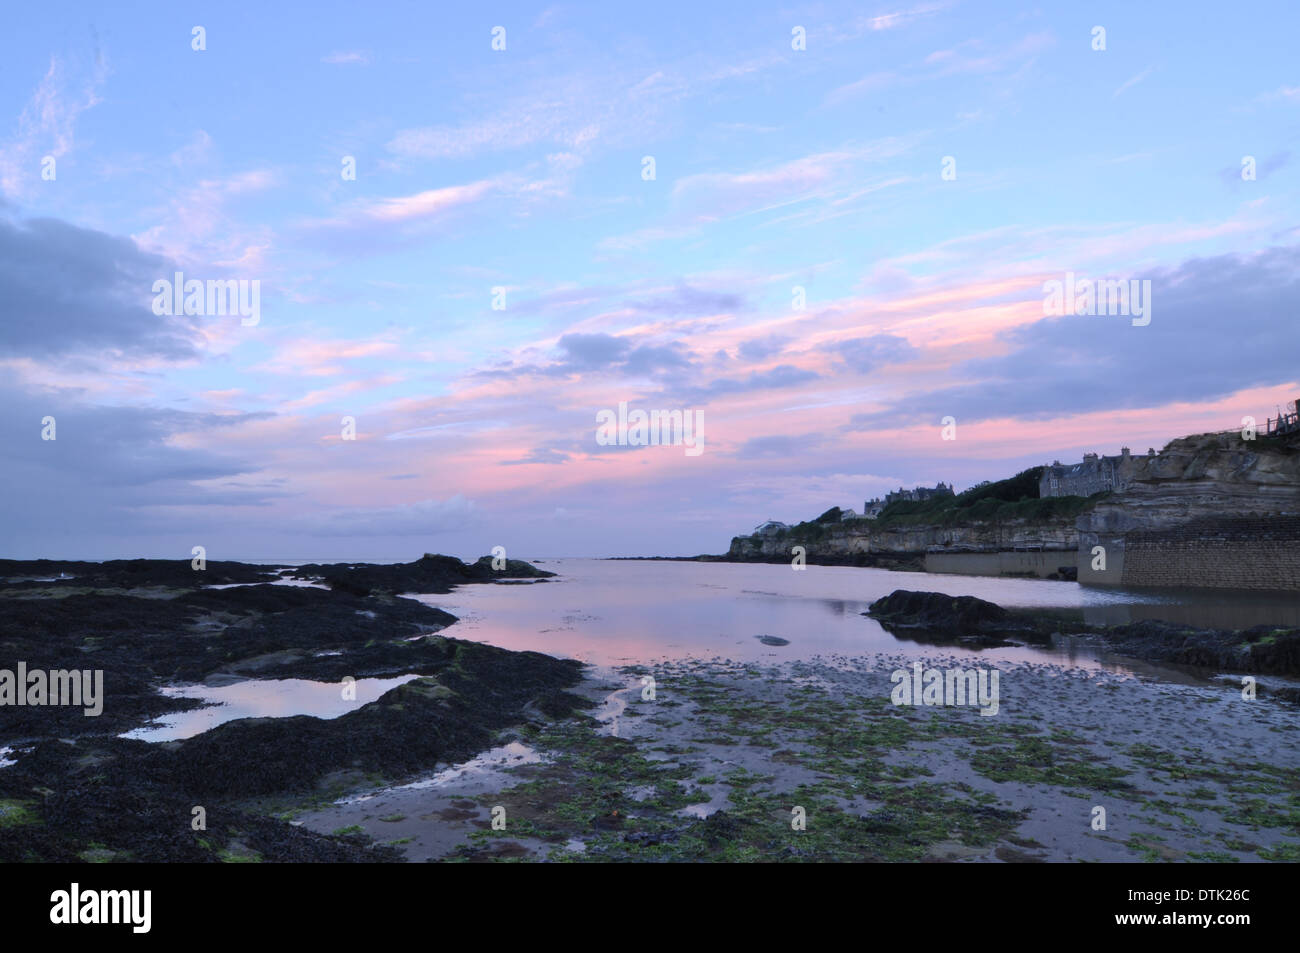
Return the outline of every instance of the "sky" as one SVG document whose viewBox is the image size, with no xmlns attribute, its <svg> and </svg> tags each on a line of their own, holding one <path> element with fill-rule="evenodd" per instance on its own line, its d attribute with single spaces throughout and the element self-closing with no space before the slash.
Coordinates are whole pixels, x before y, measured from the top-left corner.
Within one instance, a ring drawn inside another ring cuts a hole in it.
<svg viewBox="0 0 1300 953">
<path fill-rule="evenodd" d="M 567 4 L 291 3 L 6 4 L 0 54 L 0 557 L 185 558 L 199 545 L 210 559 L 407 560 L 429 551 L 475 558 L 501 545 L 510 557 L 714 554 L 767 518 L 795 522 L 908 485 L 972 484 L 1086 452 L 1144 451 L 1183 434 L 1235 428 L 1300 396 L 1296 339 L 1300 281 L 1300 60 L 1294 54 L 1300 10 L 1294 3 L 744 3 Z M 598 440 L 597 416 L 624 405 L 702 420 L 702 451 Z M 1045 289 L 1066 279 L 1150 282 L 1145 318 L 1049 308 Z M 180 272 L 185 282 L 248 281 L 245 313 L 171 313 L 158 289 Z"/>
</svg>

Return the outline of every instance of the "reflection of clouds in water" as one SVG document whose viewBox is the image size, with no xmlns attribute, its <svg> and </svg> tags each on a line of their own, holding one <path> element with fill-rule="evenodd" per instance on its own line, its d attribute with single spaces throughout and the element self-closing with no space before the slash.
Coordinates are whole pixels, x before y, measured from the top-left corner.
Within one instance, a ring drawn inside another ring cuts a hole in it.
<svg viewBox="0 0 1300 953">
<path fill-rule="evenodd" d="M 378 797 L 398 795 L 421 791 L 451 789 L 462 796 L 498 791 L 509 783 L 510 777 L 506 771 L 525 765 L 543 763 L 544 757 L 537 750 L 520 742 L 512 742 L 491 749 L 468 761 L 439 770 L 430 776 L 416 781 L 372 791 L 363 795 L 345 798 L 334 803 L 342 805 L 361 803 Z"/>
<path fill-rule="evenodd" d="M 197 698 L 213 706 L 162 716 L 155 724 L 134 730 L 121 736 L 155 742 L 189 738 L 226 722 L 241 718 L 307 715 L 325 719 L 335 718 L 377 699 L 389 690 L 419 676 L 409 675 L 392 678 L 364 678 L 355 680 L 355 700 L 343 699 L 343 683 L 299 679 L 249 680 L 222 686 L 191 685 L 166 687 L 161 693 L 171 697 Z"/>
<path fill-rule="evenodd" d="M 1082 587 L 1074 583 L 994 577 L 943 576 L 848 567 L 812 567 L 797 573 L 788 565 L 573 559 L 552 562 L 550 568 L 561 573 L 566 586 L 461 586 L 450 604 L 444 596 L 418 597 L 463 618 L 443 633 L 516 650 L 530 650 L 602 664 L 647 663 L 669 659 L 725 657 L 742 661 L 768 661 L 772 653 L 753 637 L 767 632 L 792 641 L 780 651 L 790 658 L 838 655 L 858 657 L 900 652 L 924 658 L 947 652 L 971 659 L 1050 662 L 1085 669 L 1101 668 L 1094 646 L 1070 643 L 1053 650 L 1024 647 L 985 649 L 900 642 L 863 614 L 871 602 L 897 589 L 924 589 L 978 597 L 1009 607 L 1055 608 L 1124 617 L 1182 612 L 1198 615 L 1229 603 L 1216 594 L 1133 593 Z M 1221 611 L 1239 612 L 1239 601 Z"/>
</svg>

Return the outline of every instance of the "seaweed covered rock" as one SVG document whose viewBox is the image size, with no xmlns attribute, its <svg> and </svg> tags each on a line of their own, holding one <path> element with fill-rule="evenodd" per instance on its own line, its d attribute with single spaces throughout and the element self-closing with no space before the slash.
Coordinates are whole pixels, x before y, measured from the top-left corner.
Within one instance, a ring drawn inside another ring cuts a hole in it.
<svg viewBox="0 0 1300 953">
<path fill-rule="evenodd" d="M 1151 660 L 1225 670 L 1273 674 L 1294 674 L 1300 671 L 1300 629 L 1262 626 L 1235 631 L 1190 628 L 1158 620 L 1144 620 L 1130 624 L 1110 627 L 1102 634 L 1112 649 L 1123 654 Z"/>
<path fill-rule="evenodd" d="M 1015 616 L 996 604 L 971 596 L 951 596 L 943 593 L 903 590 L 897 590 L 873 603 L 864 614 L 876 618 L 884 629 L 896 637 L 918 642 L 938 644 L 960 642 L 987 648 L 1013 644 L 1006 636 L 1014 636 L 1016 641 L 1042 643 L 1050 642 L 1052 625 L 1040 620 Z"/>
<path fill-rule="evenodd" d="M 325 776 L 338 771 L 356 771 L 396 778 L 433 768 L 437 763 L 462 761 L 491 746 L 496 731 L 528 719 L 527 707 L 544 703 L 554 718 L 566 715 L 585 703 L 565 691 L 581 678 L 581 663 L 532 652 L 519 652 L 450 639 L 443 642 L 451 656 L 438 673 L 398 685 L 376 700 L 332 720 L 306 716 L 243 719 L 227 722 L 191 738 L 165 746 L 152 746 L 140 760 L 143 771 L 155 771 L 195 798 L 239 798 L 310 790 Z"/>
<path fill-rule="evenodd" d="M 446 593 L 459 584 L 498 581 L 512 579 L 537 579 L 551 577 L 556 574 L 539 569 L 523 560 L 505 560 L 499 570 L 494 568 L 492 556 L 485 556 L 470 565 L 455 557 L 434 554 L 427 554 L 412 562 L 388 565 L 374 564 L 309 564 L 298 567 L 292 575 L 301 579 L 322 579 L 334 590 L 359 595 L 381 592 L 393 594 L 408 593 Z"/>
<path fill-rule="evenodd" d="M 271 566 L 228 561 L 205 560 L 202 569 L 195 568 L 195 560 L 187 558 L 174 560 L 154 559 L 113 560 L 102 562 L 51 560 L 0 560 L 0 588 L 27 589 L 135 589 L 149 587 L 192 589 L 213 585 L 264 583 L 275 579 L 278 569 Z"/>
<path fill-rule="evenodd" d="M 951 596 L 943 593 L 903 590 L 896 590 L 890 594 L 872 603 L 866 614 L 898 627 L 962 632 L 971 631 L 983 631 L 1006 622 L 1009 616 L 1006 610 L 996 604 L 971 596 Z"/>
<path fill-rule="evenodd" d="M 510 575 L 538 578 L 553 575 L 518 561 L 465 563 L 451 557 L 429 556 L 399 567 L 341 564 L 310 575 L 331 580 L 331 588 L 277 585 L 279 573 L 251 564 L 208 562 L 202 571 L 185 561 L 132 560 L 109 563 L 0 560 L 0 669 L 59 671 L 92 670 L 102 676 L 98 716 L 88 717 L 80 705 L 0 705 L 0 743 L 7 763 L 0 770 L 0 861 L 172 861 L 193 862 L 399 860 L 401 852 L 345 833 L 323 835 L 298 828 L 249 799 L 315 797 L 361 778 L 401 779 L 484 751 L 504 729 L 566 716 L 587 703 L 567 690 L 581 678 L 581 662 L 450 639 L 441 634 L 456 616 L 418 601 L 395 597 L 390 590 L 418 591 Z M 344 678 L 417 676 L 336 718 L 297 716 L 234 719 L 187 739 L 157 743 L 117 736 L 154 717 L 203 704 L 159 690 L 177 682 L 283 679 L 339 682 Z M 191 810 L 200 803 L 206 810 L 207 829 L 190 828 Z"/>
</svg>

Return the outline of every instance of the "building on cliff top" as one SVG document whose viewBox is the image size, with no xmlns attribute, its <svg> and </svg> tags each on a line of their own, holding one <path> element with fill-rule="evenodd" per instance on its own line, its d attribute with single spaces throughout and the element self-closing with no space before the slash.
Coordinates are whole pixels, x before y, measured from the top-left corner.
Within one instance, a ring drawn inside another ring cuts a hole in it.
<svg viewBox="0 0 1300 953">
<path fill-rule="evenodd" d="M 903 501 L 918 502 L 941 497 L 950 497 L 955 495 L 952 485 L 940 482 L 934 487 L 917 487 L 910 489 L 899 488 L 899 490 L 887 493 L 884 499 L 876 498 L 865 502 L 862 518 L 873 519 L 879 516 L 885 507 L 894 502 Z"/>
<path fill-rule="evenodd" d="M 1059 460 L 1045 467 L 1039 483 L 1039 497 L 1054 497 L 1075 495 L 1086 497 L 1102 491 L 1121 491 L 1129 486 L 1133 473 L 1133 461 L 1129 447 L 1123 447 L 1119 456 L 1100 456 L 1095 453 L 1086 453 L 1080 463 L 1062 465 Z M 1155 456 L 1153 448 L 1148 451 L 1148 456 Z"/>
<path fill-rule="evenodd" d="M 789 525 L 779 521 L 769 519 L 756 527 L 752 535 L 759 536 L 768 536 L 775 535 L 781 531 L 790 529 Z"/>
</svg>

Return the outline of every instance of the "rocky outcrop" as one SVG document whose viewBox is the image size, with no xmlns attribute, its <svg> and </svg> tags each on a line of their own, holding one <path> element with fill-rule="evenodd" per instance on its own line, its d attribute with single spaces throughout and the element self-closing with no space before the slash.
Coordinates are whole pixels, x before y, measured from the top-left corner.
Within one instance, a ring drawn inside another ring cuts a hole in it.
<svg viewBox="0 0 1300 953">
<path fill-rule="evenodd" d="M 527 578 L 539 579 L 553 577 L 555 573 L 539 569 L 524 560 L 503 560 L 500 570 L 493 569 L 493 557 L 485 556 L 470 565 L 452 556 L 425 554 L 421 559 L 402 564 L 310 564 L 297 567 L 292 576 L 302 579 L 321 579 L 333 590 L 360 596 L 381 592 L 396 594 L 405 593 L 446 593 L 459 584 Z"/>
<path fill-rule="evenodd" d="M 952 596 L 942 593 L 899 589 L 872 603 L 865 614 L 897 626 L 958 631 L 968 631 L 996 626 L 1004 622 L 1008 616 L 1006 610 L 991 602 L 970 596 Z"/>
<path fill-rule="evenodd" d="M 1125 490 L 1103 501 L 1079 518 L 1077 527 L 1085 534 L 1124 532 L 1131 529 L 1152 530 L 1177 526 L 1202 517 L 1259 517 L 1275 515 L 1300 515 L 1300 454 L 1294 446 L 1266 440 L 1244 440 L 1239 433 L 1193 435 L 1172 441 L 1157 455 L 1133 458 L 1131 483 Z"/>
<path fill-rule="evenodd" d="M 1007 640 L 1047 643 L 1059 632 L 1102 640 L 1114 653 L 1155 662 L 1170 663 L 1223 672 L 1295 675 L 1300 672 L 1300 628 L 1260 626 L 1243 629 L 1215 629 L 1185 626 L 1157 619 L 1113 626 L 1091 626 L 1056 613 L 1022 609 L 1008 610 L 994 603 L 967 596 L 953 597 L 943 593 L 897 590 L 873 603 L 864 614 L 878 620 L 883 628 L 898 637 L 927 642 L 958 641 L 983 646 L 1007 644 Z"/>
<path fill-rule="evenodd" d="M 934 642 L 954 641 L 971 643 L 987 647 L 1009 644 L 1005 637 L 1011 635 L 1032 641 L 1042 641 L 1043 637 L 1035 625 L 1016 620 L 1002 606 L 971 596 L 954 596 L 937 592 L 896 590 L 889 595 L 873 602 L 863 615 L 875 618 L 889 633 L 919 641 Z"/>
<path fill-rule="evenodd" d="M 1104 631 L 1103 637 L 1115 652 L 1154 661 L 1168 662 L 1218 670 L 1270 674 L 1294 674 L 1300 671 L 1300 630 L 1261 626 L 1239 631 L 1188 628 L 1157 620 L 1146 620 L 1133 624 L 1111 627 Z"/>
<path fill-rule="evenodd" d="M 93 668 L 102 672 L 102 713 L 86 718 L 81 706 L 0 704 L 0 744 L 9 762 L 0 768 L 0 862 L 82 862 L 93 856 L 147 862 L 210 862 L 248 854 L 267 861 L 322 862 L 398 860 L 401 852 L 338 832 L 330 836 L 294 826 L 252 798 L 270 796 L 282 804 L 370 780 L 398 780 L 467 759 L 491 746 L 505 729 L 568 715 L 586 703 L 567 691 L 582 677 L 582 663 L 533 652 L 517 652 L 437 634 L 457 619 L 443 610 L 381 592 L 386 587 L 495 580 L 490 563 L 467 565 L 452 557 L 430 556 L 401 567 L 345 565 L 336 574 L 346 585 L 333 589 L 274 585 L 196 589 L 192 578 L 264 581 L 266 567 L 228 562 L 197 572 L 189 562 L 131 561 L 104 564 L 62 563 L 48 583 L 51 566 L 8 561 L 0 570 L 18 580 L 0 583 L 5 623 L 0 635 L 0 669 L 37 672 Z M 234 677 L 326 681 L 419 675 L 334 719 L 305 716 L 234 719 L 188 739 L 156 743 L 120 736 L 151 718 L 201 704 L 160 691 L 165 684 Z M 198 836 L 188 823 L 194 804 L 206 807 L 208 827 Z M 527 564 L 514 564 L 501 572 L 527 574 Z"/>
</svg>

